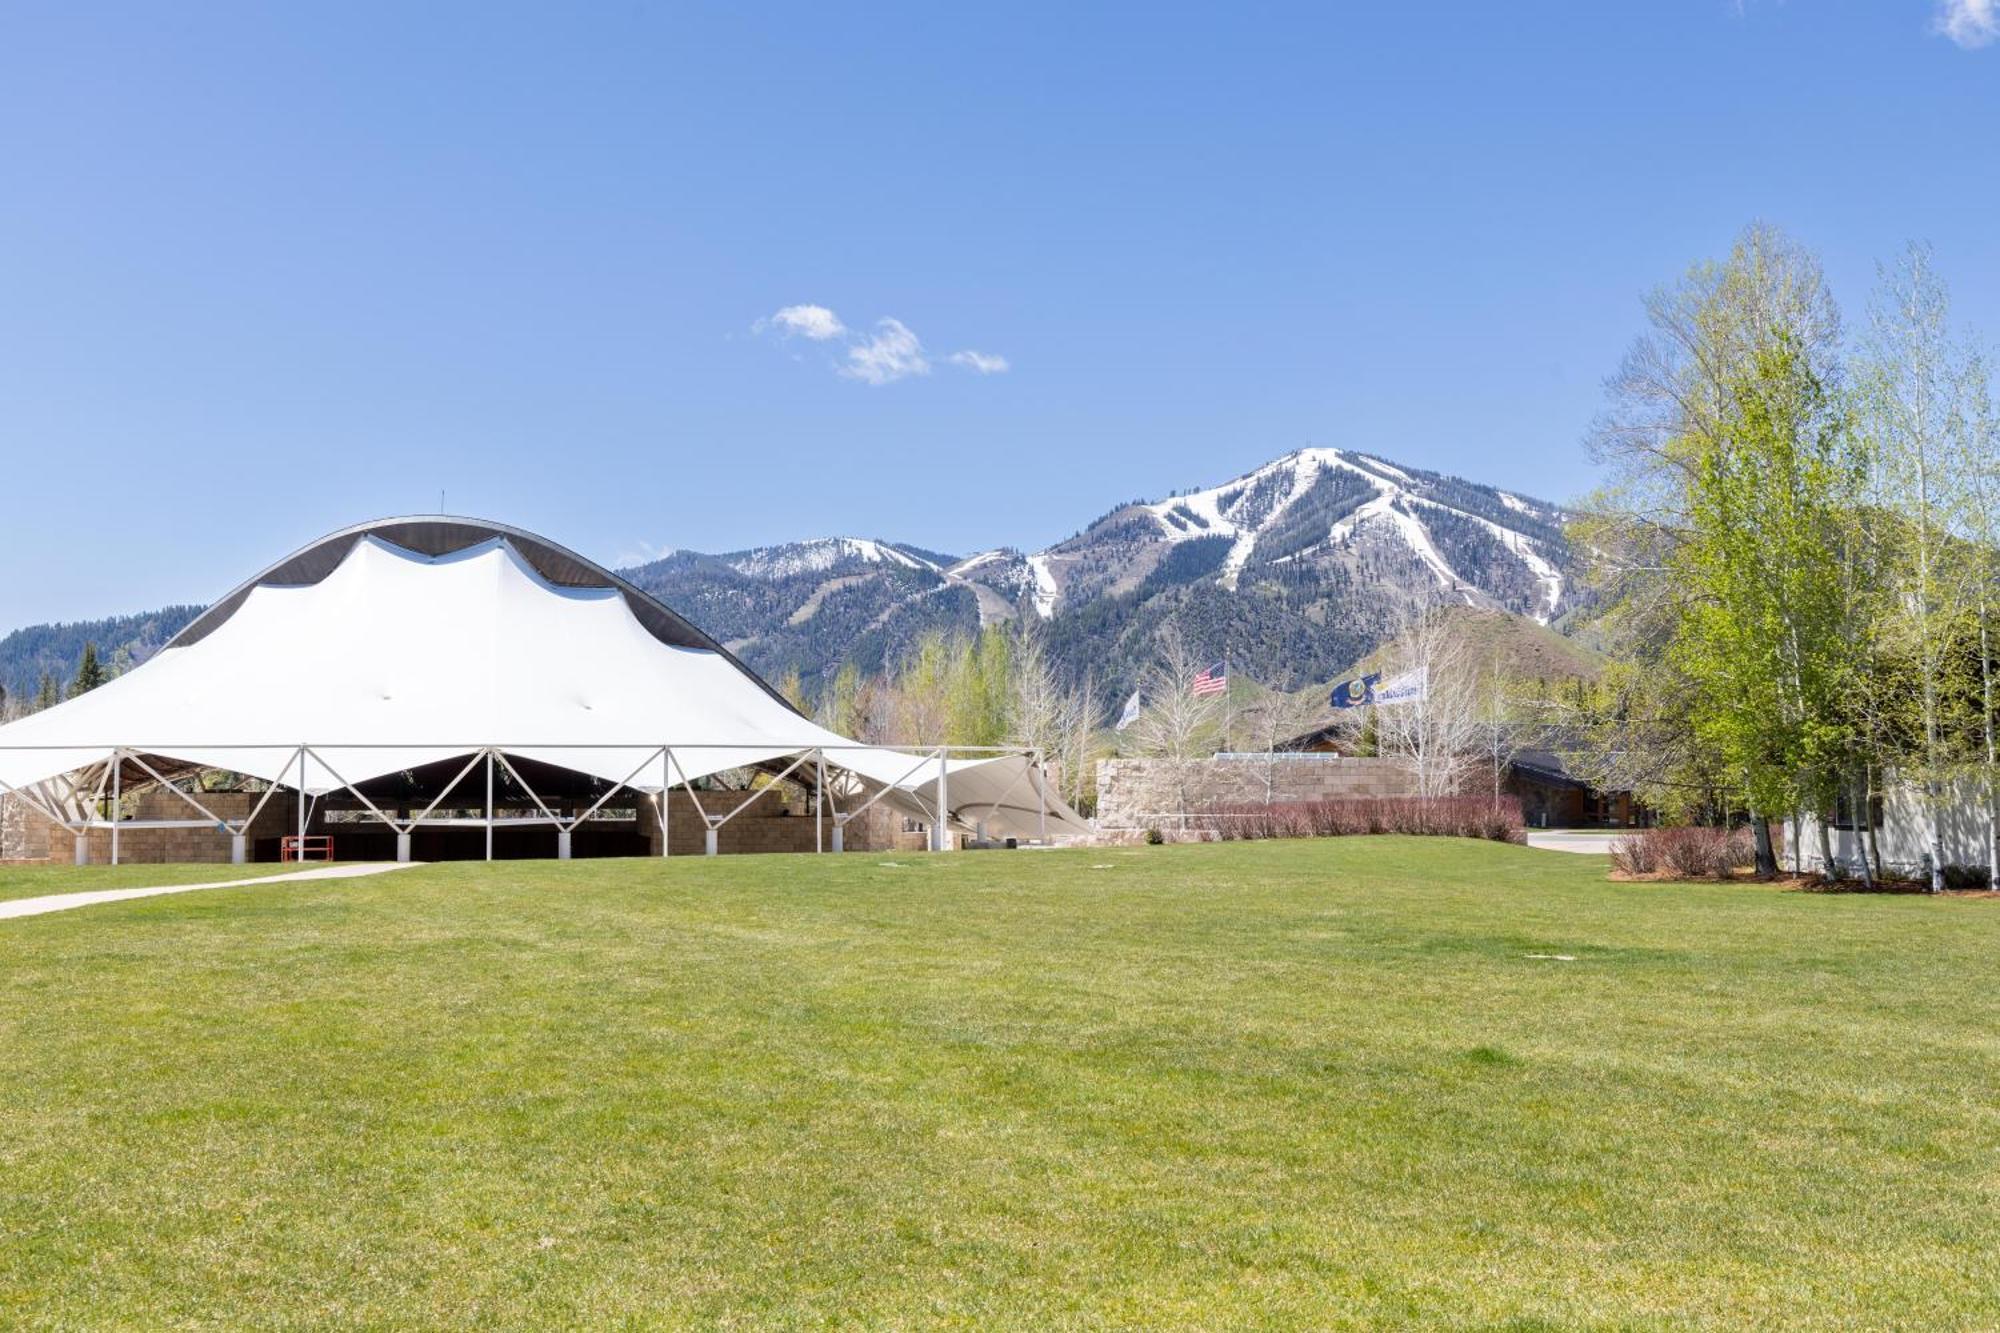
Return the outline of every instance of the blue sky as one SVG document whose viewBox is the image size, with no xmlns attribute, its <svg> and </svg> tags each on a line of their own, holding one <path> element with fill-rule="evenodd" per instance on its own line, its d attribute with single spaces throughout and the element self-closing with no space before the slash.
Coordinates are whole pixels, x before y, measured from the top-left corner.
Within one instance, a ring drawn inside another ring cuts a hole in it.
<svg viewBox="0 0 2000 1333">
<path fill-rule="evenodd" d="M 368 516 L 445 507 L 520 523 L 608 561 L 678 545 L 713 551 L 840 530 L 957 551 L 1058 540 L 1119 500 L 1220 480 L 1301 444 L 1349 446 L 1562 500 L 1593 480 L 1580 440 L 1639 317 L 1639 297 L 1763 217 L 1817 248 L 1855 327 L 1880 260 L 1914 237 L 1932 241 L 1967 322 L 2000 331 L 2000 52 L 1992 0 L 1789 0 L 1258 6 L 33 5 L 0 6 L 0 626 L 208 599 L 308 538 Z"/>
</svg>

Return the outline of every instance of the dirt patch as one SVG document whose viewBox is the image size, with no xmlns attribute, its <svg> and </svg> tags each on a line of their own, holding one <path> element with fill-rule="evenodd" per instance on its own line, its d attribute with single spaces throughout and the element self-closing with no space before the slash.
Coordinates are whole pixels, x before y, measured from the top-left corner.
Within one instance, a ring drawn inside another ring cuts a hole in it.
<svg viewBox="0 0 2000 1333">
<path fill-rule="evenodd" d="M 1881 880 L 1871 887 L 1858 880 L 1844 880 L 1828 885 L 1815 874 L 1784 873 L 1762 880 L 1751 871 L 1741 871 L 1726 877 L 1684 877 L 1664 871 L 1636 875 L 1614 869 L 1608 876 L 1613 882 L 1652 884 L 1741 884 L 1775 888 L 1790 892 L 1821 894 L 1861 894 L 1932 896 L 1955 898 L 2000 900 L 2000 894 L 1988 889 L 1946 889 L 1934 895 L 1920 882 L 1906 880 Z"/>
</svg>

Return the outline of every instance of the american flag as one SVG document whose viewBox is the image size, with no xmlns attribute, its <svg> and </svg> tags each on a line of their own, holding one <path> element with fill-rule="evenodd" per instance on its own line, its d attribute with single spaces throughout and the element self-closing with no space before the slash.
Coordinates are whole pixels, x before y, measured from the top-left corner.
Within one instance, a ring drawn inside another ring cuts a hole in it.
<svg viewBox="0 0 2000 1333">
<path fill-rule="evenodd" d="M 1192 680 L 1189 687 L 1191 694 L 1197 697 L 1227 693 L 1227 669 L 1226 662 L 1217 662 L 1196 675 Z"/>
</svg>

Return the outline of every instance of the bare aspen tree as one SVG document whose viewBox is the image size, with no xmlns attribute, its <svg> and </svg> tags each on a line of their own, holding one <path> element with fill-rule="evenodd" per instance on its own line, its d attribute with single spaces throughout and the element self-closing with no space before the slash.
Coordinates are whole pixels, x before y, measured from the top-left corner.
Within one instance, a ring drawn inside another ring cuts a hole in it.
<svg viewBox="0 0 2000 1333">
<path fill-rule="evenodd" d="M 1069 725 L 1069 714 L 1076 705 L 1074 693 L 1064 687 L 1045 649 L 1042 632 L 1036 624 L 1024 623 L 1015 635 L 1013 660 L 1013 694 L 1011 714 L 1011 741 L 1052 755 L 1058 751 Z"/>
<path fill-rule="evenodd" d="M 2000 613 L 2000 417 L 1996 417 L 1990 386 L 1990 370 L 1983 357 L 1977 359 L 1972 379 L 1973 400 L 1960 474 L 1967 502 L 1964 508 L 1966 537 L 1971 548 L 1979 682 L 1978 729 L 1983 751 L 1981 786 L 1985 808 L 1988 889 L 2000 892 L 2000 737 L 2000 717 L 1995 717 L 2000 695 L 1995 656 L 2000 647 L 1994 621 Z"/>
<path fill-rule="evenodd" d="M 1971 439 L 1978 416 L 1980 364 L 1954 343 L 1949 328 L 1948 298 L 1925 246 L 1913 244 L 1895 269 L 1884 272 L 1884 287 L 1872 310 L 1871 340 L 1863 363 L 1861 403 L 1875 458 L 1874 503 L 1895 518 L 1893 537 L 1900 549 L 1889 565 L 1896 595 L 1887 600 L 1890 631 L 1910 660 L 1916 677 L 1915 747 L 1902 768 L 1916 779 L 1922 803 L 1931 891 L 1944 888 L 1943 803 L 1963 749 L 1952 725 L 1951 644 L 1967 624 L 1988 566 L 1969 558 L 1962 535 L 1966 509 L 1967 462 L 1979 452 Z"/>
<path fill-rule="evenodd" d="M 1024 623 L 1016 634 L 1012 659 L 1011 743 L 1034 748 L 1058 769 L 1058 792 L 1074 806 L 1082 799 L 1093 753 L 1094 722 L 1088 684 L 1080 688 L 1065 685 L 1046 649 L 1043 632 L 1037 624 Z"/>
<path fill-rule="evenodd" d="M 1061 767 L 1061 792 L 1072 806 L 1080 810 L 1094 808 L 1096 791 L 1094 763 L 1103 751 L 1096 712 L 1094 679 L 1087 672 L 1083 682 L 1070 691 L 1070 706 L 1064 710 L 1064 724 L 1056 754 Z"/>
<path fill-rule="evenodd" d="M 1277 776 L 1282 761 L 1278 746 L 1310 730 L 1323 717 L 1324 707 L 1316 697 L 1289 694 L 1276 690 L 1266 690 L 1242 714 L 1264 759 L 1265 804 L 1273 804 L 1276 798 Z"/>
<path fill-rule="evenodd" d="M 1167 762 L 1175 795 L 1177 816 L 1181 827 L 1186 828 L 1196 763 L 1212 755 L 1222 712 L 1220 696 L 1195 694 L 1190 686 L 1194 677 L 1208 664 L 1191 649 L 1177 625 L 1169 622 L 1159 634 L 1157 657 L 1144 674 L 1141 686 L 1146 705 L 1130 731 L 1141 753 Z"/>
<path fill-rule="evenodd" d="M 1420 676 L 1423 686 L 1414 701 L 1374 704 L 1379 753 L 1409 774 L 1417 796 L 1427 800 L 1458 793 L 1483 746 L 1480 697 L 1472 651 L 1449 606 L 1421 606 L 1411 613 L 1390 646 L 1383 684 L 1405 676 Z"/>
<path fill-rule="evenodd" d="M 1487 664 L 1481 695 L 1482 726 L 1485 736 L 1484 752 L 1489 767 L 1492 809 L 1498 812 L 1506 774 L 1516 755 L 1524 746 L 1528 728 L 1524 719 L 1525 709 L 1514 693 L 1510 693 L 1510 684 L 1496 651 Z"/>
</svg>

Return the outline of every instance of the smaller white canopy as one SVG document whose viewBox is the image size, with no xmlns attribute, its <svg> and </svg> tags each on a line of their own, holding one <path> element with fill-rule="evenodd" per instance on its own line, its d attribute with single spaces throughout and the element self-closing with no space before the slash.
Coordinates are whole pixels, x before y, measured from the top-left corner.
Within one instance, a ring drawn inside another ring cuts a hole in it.
<svg viewBox="0 0 2000 1333">
<path fill-rule="evenodd" d="M 320 793 L 489 748 L 647 790 L 816 750 L 908 809 L 932 809 L 936 765 L 899 751 L 860 745 L 797 714 L 724 652 L 667 643 L 641 623 L 609 574 L 601 587 L 560 586 L 543 577 L 503 535 L 433 557 L 366 535 L 322 579 L 301 585 L 258 584 L 223 621 L 193 643 L 169 647 L 140 667 L 78 698 L 0 728 L 0 786 L 21 789 L 103 761 L 115 748 L 236 772 Z M 953 821 L 1004 836 L 1072 835 L 1089 832 L 1023 755 L 947 761 L 947 799 Z"/>
</svg>

